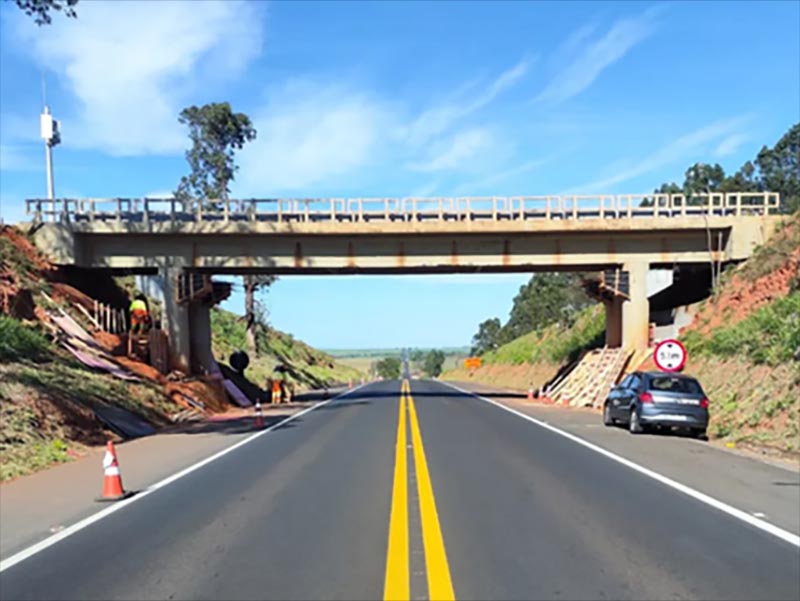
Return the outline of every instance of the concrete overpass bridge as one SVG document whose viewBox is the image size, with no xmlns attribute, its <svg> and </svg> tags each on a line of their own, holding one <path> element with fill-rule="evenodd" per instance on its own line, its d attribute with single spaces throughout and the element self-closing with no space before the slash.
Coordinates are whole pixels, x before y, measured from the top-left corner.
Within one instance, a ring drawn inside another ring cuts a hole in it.
<svg viewBox="0 0 800 601">
<path fill-rule="evenodd" d="M 257 199 L 202 202 L 171 199 L 86 199 L 28 200 L 28 211 L 34 220 L 37 244 L 58 264 L 162 276 L 165 318 L 177 366 L 202 368 L 209 358 L 208 306 L 176 301 L 176 278 L 188 272 L 212 274 L 371 274 L 519 272 L 620 269 L 627 289 L 604 300 L 607 306 L 607 340 L 610 346 L 645 347 L 648 339 L 648 296 L 653 293 L 652 270 L 744 260 L 775 231 L 780 196 L 773 193 L 718 193 L 688 198 L 681 194 L 456 198 Z"/>
</svg>

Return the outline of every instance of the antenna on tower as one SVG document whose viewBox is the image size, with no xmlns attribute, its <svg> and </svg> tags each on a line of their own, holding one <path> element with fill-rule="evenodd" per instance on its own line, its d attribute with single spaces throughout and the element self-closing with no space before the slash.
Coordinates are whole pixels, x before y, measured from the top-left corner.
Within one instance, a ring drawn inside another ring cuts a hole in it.
<svg viewBox="0 0 800 601">
<path fill-rule="evenodd" d="M 54 196 L 53 167 L 52 164 L 52 148 L 61 142 L 59 122 L 51 116 L 46 100 L 46 81 L 44 71 L 42 71 L 42 97 L 44 106 L 43 111 L 40 117 L 40 125 L 41 137 L 45 142 L 47 183 L 48 199 L 53 200 Z"/>
</svg>

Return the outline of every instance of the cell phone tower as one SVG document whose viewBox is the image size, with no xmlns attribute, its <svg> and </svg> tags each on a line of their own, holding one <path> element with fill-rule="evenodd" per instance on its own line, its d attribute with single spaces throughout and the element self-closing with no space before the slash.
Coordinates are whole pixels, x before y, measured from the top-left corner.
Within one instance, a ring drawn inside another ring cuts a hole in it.
<svg viewBox="0 0 800 601">
<path fill-rule="evenodd" d="M 43 75 L 42 80 L 43 101 L 44 107 L 43 112 L 40 116 L 40 125 L 41 137 L 45 140 L 47 184 L 48 199 L 52 200 L 55 198 L 54 191 L 54 182 L 52 158 L 52 148 L 61 142 L 60 129 L 60 123 L 51 116 L 49 107 L 46 100 L 46 90 L 44 77 Z"/>
</svg>

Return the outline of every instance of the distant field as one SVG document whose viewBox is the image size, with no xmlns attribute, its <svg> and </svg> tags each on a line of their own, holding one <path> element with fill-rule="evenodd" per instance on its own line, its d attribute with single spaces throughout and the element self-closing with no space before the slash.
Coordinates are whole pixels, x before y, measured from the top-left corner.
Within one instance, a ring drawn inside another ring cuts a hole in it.
<svg viewBox="0 0 800 601">
<path fill-rule="evenodd" d="M 377 360 L 381 358 L 391 356 L 398 357 L 402 355 L 405 349 L 400 348 L 388 348 L 386 349 L 320 349 L 324 352 L 336 358 L 363 358 L 368 357 Z M 452 355 L 467 356 L 469 352 L 469 347 L 438 347 L 438 350 L 442 350 L 447 355 Z M 426 352 L 433 349 L 425 348 L 411 350 L 419 350 Z"/>
<path fill-rule="evenodd" d="M 370 357 L 364 356 L 366 357 L 335 357 L 337 362 L 337 363 L 348 366 L 368 374 L 373 363 L 380 360 L 383 357 L 377 356 Z"/>
<path fill-rule="evenodd" d="M 326 352 L 333 355 L 336 359 L 337 363 L 356 369 L 365 373 L 369 373 L 371 366 L 376 362 L 388 356 L 400 357 L 400 351 L 393 354 L 391 350 L 387 351 L 382 351 L 386 354 L 379 354 L 359 356 L 354 356 L 344 353 L 351 353 L 354 351 L 340 351 L 343 355 L 336 355 L 327 350 Z M 448 354 L 445 359 L 443 371 L 447 371 L 455 369 L 461 366 L 466 353 L 463 353 L 458 355 Z M 421 363 L 413 362 L 413 369 L 421 369 Z M 448 350 L 443 349 L 446 353 Z"/>
</svg>

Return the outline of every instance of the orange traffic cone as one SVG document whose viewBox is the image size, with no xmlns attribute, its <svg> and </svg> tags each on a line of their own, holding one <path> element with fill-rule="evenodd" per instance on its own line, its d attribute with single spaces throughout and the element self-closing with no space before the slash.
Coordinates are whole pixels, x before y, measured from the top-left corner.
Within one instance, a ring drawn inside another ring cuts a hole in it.
<svg viewBox="0 0 800 601">
<path fill-rule="evenodd" d="M 531 387 L 529 387 L 527 395 L 527 399 L 530 403 L 531 402 L 534 400 L 533 388 Z"/>
<path fill-rule="evenodd" d="M 109 440 L 107 444 L 107 448 L 103 459 L 104 477 L 104 482 L 102 496 L 96 499 L 98 501 L 115 501 L 124 499 L 132 496 L 133 492 L 126 492 L 123 487 L 120 471 L 113 442 Z"/>
</svg>

